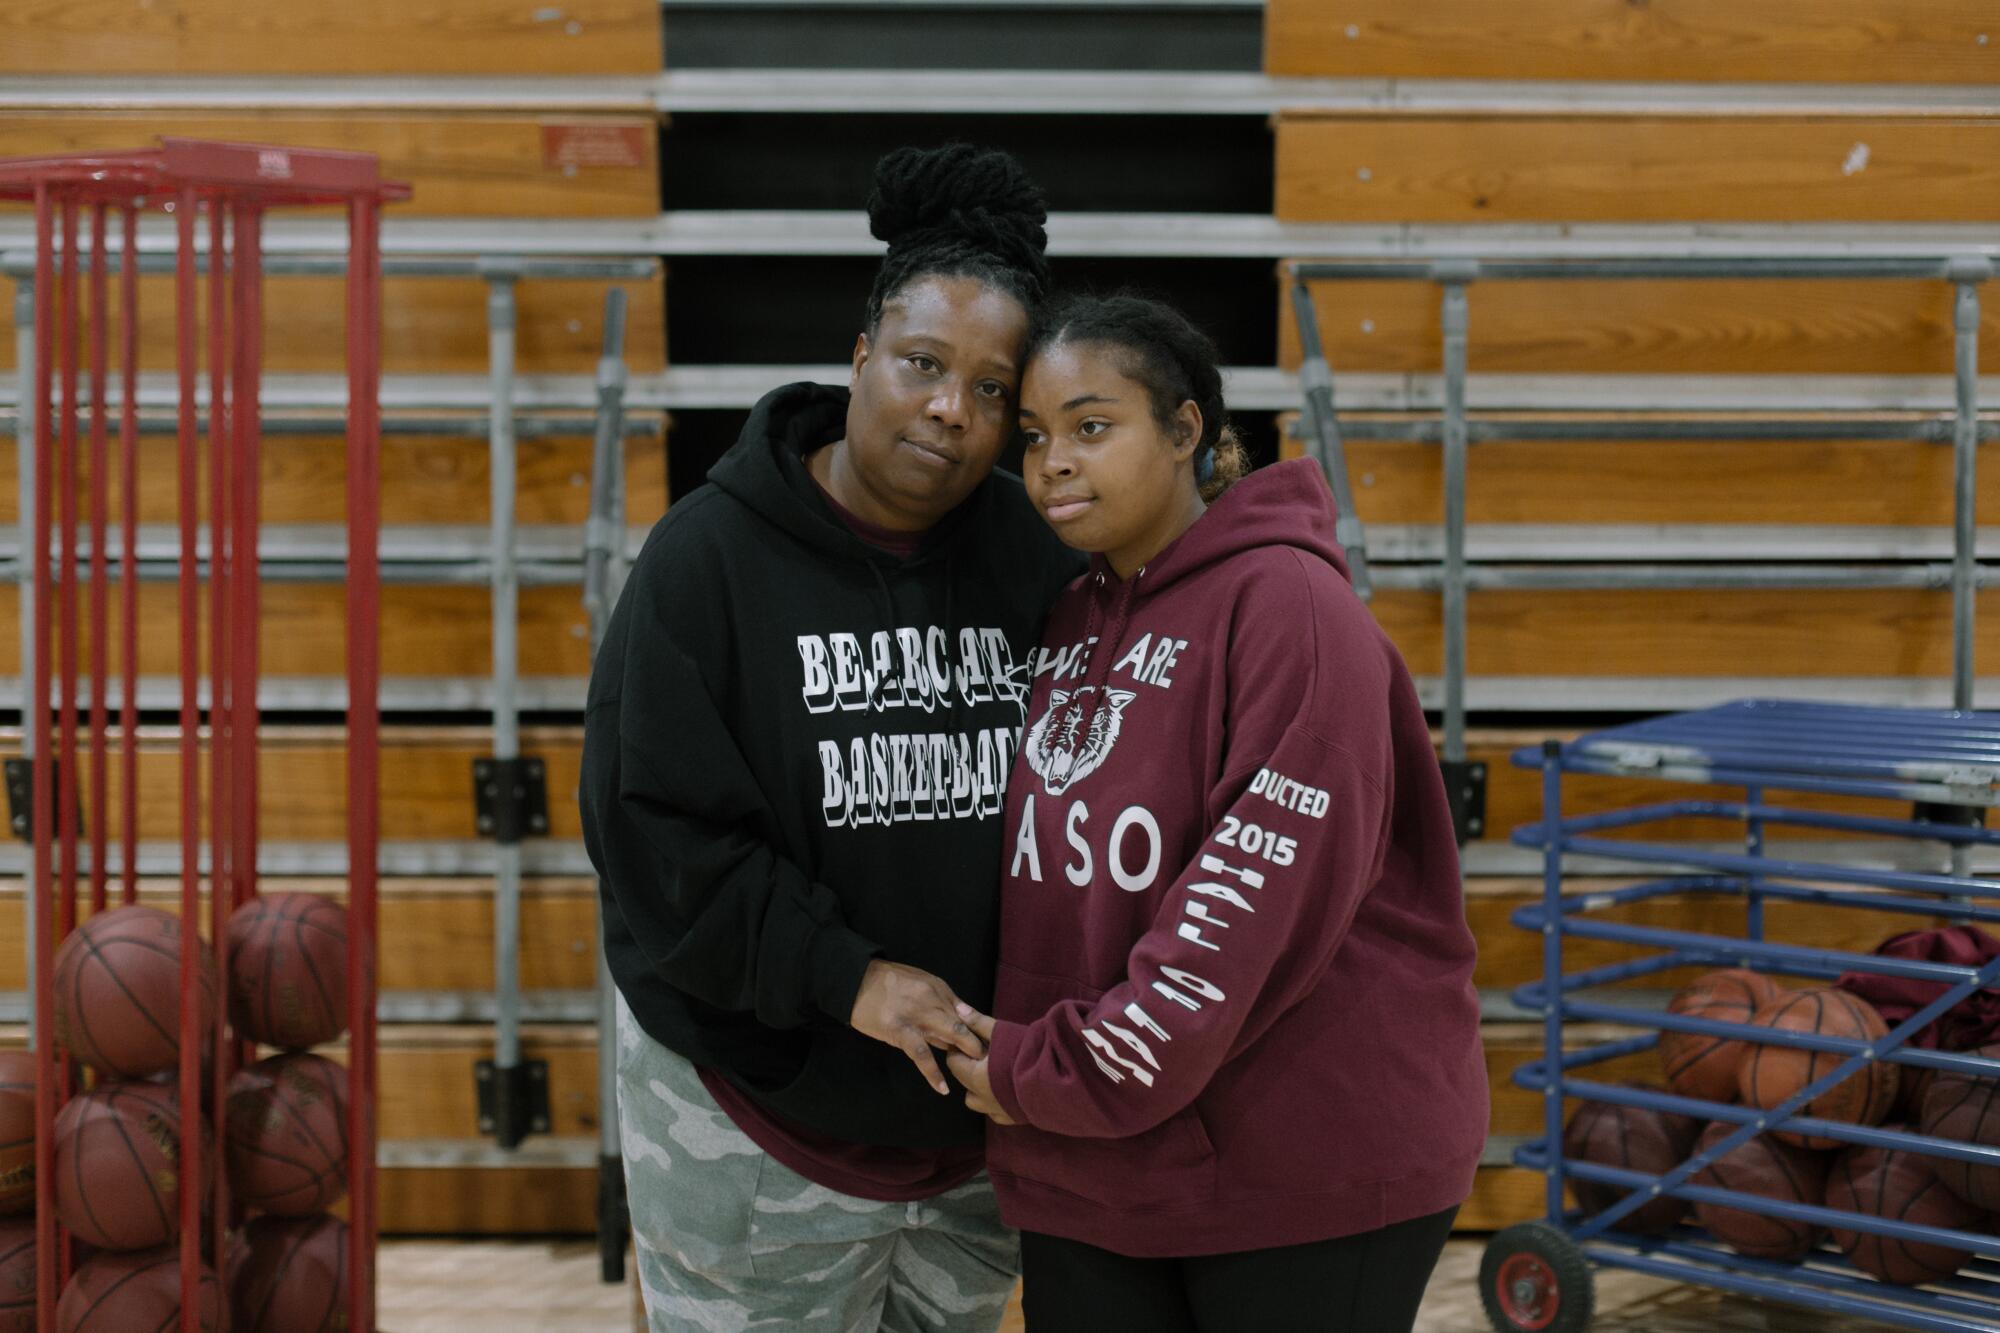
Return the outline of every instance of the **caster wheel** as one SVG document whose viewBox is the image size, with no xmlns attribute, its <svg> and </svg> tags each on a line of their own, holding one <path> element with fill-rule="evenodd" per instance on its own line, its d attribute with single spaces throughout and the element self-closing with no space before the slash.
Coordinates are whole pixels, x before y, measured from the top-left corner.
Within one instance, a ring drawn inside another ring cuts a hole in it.
<svg viewBox="0 0 2000 1333">
<path fill-rule="evenodd" d="M 1586 1333 L 1594 1314 L 1594 1283 L 1592 1270 L 1580 1247 L 1560 1230 L 1542 1221 L 1512 1225 L 1495 1235 L 1485 1249 L 1479 1274 L 1481 1300 L 1489 1320 L 1497 1333 Z"/>
</svg>

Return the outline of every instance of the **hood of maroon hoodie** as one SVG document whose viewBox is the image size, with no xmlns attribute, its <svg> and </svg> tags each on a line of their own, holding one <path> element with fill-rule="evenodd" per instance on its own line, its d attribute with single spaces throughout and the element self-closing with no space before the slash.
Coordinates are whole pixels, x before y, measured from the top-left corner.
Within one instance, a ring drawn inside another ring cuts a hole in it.
<svg viewBox="0 0 2000 1333">
<path fill-rule="evenodd" d="M 1034 683 L 1005 813 L 1006 870 L 990 1073 L 997 1098 L 1018 1125 L 989 1135 L 989 1166 L 1008 1222 L 1134 1255 L 1223 1253 L 1351 1234 L 1452 1207 L 1467 1195 L 1487 1129 L 1487 1091 L 1455 839 L 1426 721 L 1406 668 L 1350 586 L 1328 487 L 1315 464 L 1302 460 L 1260 470 L 1234 485 L 1174 542 L 1126 580 L 1100 560 L 1057 601 L 1032 664 Z"/>
</svg>

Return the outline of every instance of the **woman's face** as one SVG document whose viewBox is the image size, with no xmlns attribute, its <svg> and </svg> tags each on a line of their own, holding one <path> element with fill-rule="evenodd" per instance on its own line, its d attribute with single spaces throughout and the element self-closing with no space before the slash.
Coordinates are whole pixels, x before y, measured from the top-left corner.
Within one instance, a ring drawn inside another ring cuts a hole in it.
<svg viewBox="0 0 2000 1333">
<path fill-rule="evenodd" d="M 864 504 L 850 507 L 863 518 L 894 529 L 919 532 L 935 524 L 968 496 L 991 471 L 1014 426 L 1021 354 L 1027 336 L 1028 314 L 1014 297 L 972 278 L 929 277 L 909 284 L 886 305 L 874 336 L 861 335 L 854 349 L 846 439 L 848 460 Z"/>
<path fill-rule="evenodd" d="M 1147 389 L 1118 370 L 1115 351 L 1097 345 L 1060 342 L 1044 348 L 1026 368 L 1018 416 L 1025 441 L 1023 476 L 1032 502 L 1066 545 L 1106 556 L 1120 577 L 1127 577 L 1180 534 L 1202 510 L 1189 463 L 1202 429 L 1199 410 L 1193 402 L 1181 404 L 1171 433 L 1161 429 Z"/>
</svg>

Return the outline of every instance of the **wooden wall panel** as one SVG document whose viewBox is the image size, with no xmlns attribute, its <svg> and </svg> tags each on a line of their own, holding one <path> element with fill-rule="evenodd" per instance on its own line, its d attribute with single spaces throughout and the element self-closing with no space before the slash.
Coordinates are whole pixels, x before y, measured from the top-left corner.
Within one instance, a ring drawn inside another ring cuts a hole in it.
<svg viewBox="0 0 2000 1333">
<path fill-rule="evenodd" d="M 488 1027 L 408 1025 L 382 1025 L 379 1051 L 378 1136 L 381 1141 L 424 1139 L 480 1140 L 474 1064 L 492 1056 L 492 1031 Z M 595 1034 L 591 1027 L 529 1024 L 521 1028 L 523 1058 L 548 1062 L 552 1137 L 595 1137 L 598 1130 Z M 345 1060 L 345 1048 L 326 1048 L 329 1058 Z"/>
<path fill-rule="evenodd" d="M 1497 1231 L 1518 1222 L 1546 1217 L 1546 1178 L 1540 1173 L 1512 1166 L 1481 1167 L 1477 1173 L 1473 1191 L 1455 1219 L 1454 1230 L 1460 1233 Z M 1566 1206 L 1573 1206 L 1573 1201 L 1565 1199 Z"/>
<path fill-rule="evenodd" d="M 1944 282 L 1772 280 L 1496 281 L 1471 285 L 1468 361 L 1474 373 L 1887 374 L 1949 375 L 1954 368 L 1953 289 Z M 1312 285 L 1328 362 L 1340 372 L 1438 372 L 1442 364 L 1439 287 L 1428 282 L 1340 281 Z M 1300 355 L 1290 285 L 1282 285 L 1279 333 L 1280 364 L 1296 369 Z M 1983 309 L 1988 363 L 2000 367 L 2000 310 Z"/>
<path fill-rule="evenodd" d="M 1473 592 L 1468 601 L 1468 668 L 1473 676 L 1796 677 L 1950 677 L 1950 593 L 1946 591 L 1892 589 L 1747 591 L 1683 590 L 1595 591 L 1493 590 Z M 1441 611 L 1438 593 L 1379 589 L 1370 606 L 1416 675 L 1436 675 L 1441 669 Z M 2000 650 L 2000 628 L 1991 627 L 2000 595 L 1980 593 L 1976 650 L 1981 661 Z"/>
<path fill-rule="evenodd" d="M 1821 524 L 1949 527 L 1953 520 L 1953 460 L 1949 446 L 1926 440 L 1491 441 L 1475 444 L 1468 453 L 1467 514 L 1471 523 L 1500 524 Z M 1443 514 L 1442 450 L 1438 444 L 1348 439 L 1343 442 L 1357 510 L 1365 523 L 1438 524 Z M 2000 476 L 1986 466 L 1979 476 L 1981 513 L 2000 512 Z M 1303 442 L 1288 438 L 1281 441 L 1282 457 L 1302 457 Z"/>
<path fill-rule="evenodd" d="M 591 1235 L 596 1232 L 597 1169 L 593 1168 L 398 1168 L 381 1171 L 378 1177 L 378 1220 L 382 1235 L 496 1236 Z"/>
<path fill-rule="evenodd" d="M 380 830 L 384 840 L 470 840 L 478 837 L 471 800 L 473 759 L 492 752 L 490 733 L 480 727 L 384 727 L 381 754 Z M 339 729 L 267 726 L 261 733 L 259 827 L 265 841 L 343 842 L 345 838 L 345 750 Z M 139 765 L 141 841 L 171 841 L 179 837 L 178 739 L 174 729 L 143 729 Z M 581 837 L 575 800 L 581 759 L 581 728 L 529 727 L 522 730 L 521 752 L 545 759 L 552 838 Z M 109 775 L 110 808 L 120 808 L 120 786 L 115 765 Z M 0 752 L 18 752 L 18 732 L 0 733 Z M 110 837 L 120 836 L 116 818 L 104 825 Z M 86 801 L 86 827 L 96 827 Z"/>
<path fill-rule="evenodd" d="M 385 176 L 414 185 L 414 199 L 391 207 L 389 216 L 573 217 L 656 216 L 660 208 L 657 153 L 658 122 L 652 117 L 499 113 L 437 113 L 214 111 L 124 112 L 49 111 L 0 118 L 0 157 L 149 147 L 159 136 L 174 135 L 377 153 Z M 610 165 L 565 165 L 551 149 L 548 132 L 567 127 L 617 150 Z"/>
<path fill-rule="evenodd" d="M 615 283 L 577 279 L 524 279 L 517 284 L 517 367 L 521 374 L 593 375 L 601 352 L 604 294 L 614 284 L 628 293 L 626 362 L 633 374 L 654 374 L 665 367 L 664 277 Z M 390 277 L 383 284 L 383 369 L 390 374 L 486 374 L 488 367 L 485 282 L 475 278 Z M 264 368 L 267 374 L 344 373 L 345 315 L 339 278 L 276 275 L 265 280 Z M 141 332 L 139 359 L 142 372 L 172 370 L 175 354 L 175 311 L 170 278 L 162 275 L 142 279 L 139 301 Z M 0 372 L 13 370 L 14 342 L 0 339 Z M 0 309 L 12 311 L 13 281 L 0 277 Z M 114 281 L 111 331 L 114 339 L 122 329 Z"/>
<path fill-rule="evenodd" d="M 1984 222 L 2000 214 L 2000 116 L 1619 115 L 1381 114 L 1296 111 L 1278 119 L 1276 214 L 1282 222 L 1467 222 L 1535 221 Z"/>
<path fill-rule="evenodd" d="M 538 6 L 513 0 L 439 0 L 419 6 L 392 0 L 346 0 L 342 3 L 245 3 L 241 0 L 172 0 L 165 4 L 127 0 L 15 0 L 0 9 L 0 75 L 212 74 L 233 75 L 439 74 L 528 75 L 649 74 L 661 69 L 660 15 L 655 0 L 566 0 L 562 5 Z"/>
<path fill-rule="evenodd" d="M 490 521 L 489 443 L 484 437 L 389 435 L 382 439 L 379 489 L 382 521 L 389 525 L 483 525 Z M 345 523 L 346 442 L 337 435 L 275 435 L 265 437 L 260 458 L 262 520 L 268 525 Z M 582 525 L 588 516 L 593 444 L 587 421 L 578 421 L 578 434 L 523 438 L 516 441 L 518 523 Z M 628 436 L 625 445 L 627 523 L 647 527 L 665 513 L 668 502 L 664 429 L 653 437 Z M 141 436 L 139 459 L 140 521 L 150 525 L 177 522 L 177 443 L 171 436 Z M 0 523 L 18 522 L 15 441 L 0 436 Z M 108 500 L 112 522 L 121 520 L 121 502 L 115 480 Z M 90 473 L 87 464 L 78 470 L 86 484 Z M 200 514 L 208 513 L 204 488 Z"/>
<path fill-rule="evenodd" d="M 493 887 L 488 879 L 415 880 L 392 878 L 381 882 L 378 968 L 379 988 L 384 991 L 489 991 L 493 985 Z M 594 880 L 530 878 L 522 882 L 521 977 L 524 990 L 587 990 L 594 985 L 596 885 Z M 24 900 L 18 880 L 0 882 L 0 940 L 20 940 L 26 928 Z M 294 891 L 318 892 L 345 901 L 344 880 L 265 878 L 259 888 L 266 894 Z M 141 902 L 178 914 L 179 881 L 149 880 L 142 882 Z M 26 986 L 23 950 L 0 947 L 0 990 L 18 990 Z M 87 896 L 81 914 L 89 916 Z"/>
<path fill-rule="evenodd" d="M 1360 77 L 1529 80 L 2000 84 L 2000 20 L 1985 0 L 1821 0 L 1806 10 L 1787 4 L 1745 4 L 1735 0 L 1515 0 L 1500 6 L 1485 0 L 1270 0 L 1266 7 L 1266 69 L 1273 74 Z"/>
<path fill-rule="evenodd" d="M 444 677 L 489 674 L 491 667 L 490 593 L 483 587 L 384 585 L 381 594 L 382 673 L 386 676 Z M 339 584 L 265 583 L 259 637 L 263 677 L 338 677 L 344 660 L 345 588 Z M 520 671 L 527 676 L 585 677 L 589 669 L 587 625 L 579 591 L 574 587 L 529 587 L 520 593 Z M 142 675 L 171 675 L 177 673 L 178 633 L 175 585 L 146 583 L 139 589 L 140 669 Z M 17 621 L 18 588 L 0 588 L 0 625 Z M 0 674 L 18 673 L 19 637 L 0 648 Z M 112 672 L 120 670 L 113 629 Z M 203 614 L 203 663 L 206 659 L 208 632 Z"/>
<path fill-rule="evenodd" d="M 1487 1024 L 1482 1027 L 1492 1104 L 1491 1134 L 1503 1135 L 1533 1135 L 1541 1132 L 1544 1110 L 1543 1095 L 1516 1087 L 1511 1080 L 1515 1070 L 1542 1057 L 1542 1030 L 1534 1024 Z M 1657 1053 L 1646 1051 L 1590 1066 L 1576 1076 L 1614 1083 L 1635 1080 L 1660 1081 Z M 1573 1025 L 1565 1029 L 1565 1050 L 1571 1050 L 1642 1034 L 1636 1029 L 1591 1025 Z"/>
</svg>

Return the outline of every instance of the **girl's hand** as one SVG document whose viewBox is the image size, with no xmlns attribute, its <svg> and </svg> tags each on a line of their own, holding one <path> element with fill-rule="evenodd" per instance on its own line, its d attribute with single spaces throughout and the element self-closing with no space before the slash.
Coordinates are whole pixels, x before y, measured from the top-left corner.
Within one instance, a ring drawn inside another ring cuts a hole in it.
<svg viewBox="0 0 2000 1333">
<path fill-rule="evenodd" d="M 955 1052 L 947 1054 L 947 1064 L 952 1074 L 967 1090 L 966 1104 L 968 1108 L 988 1118 L 998 1125 L 1009 1126 L 1016 1124 L 999 1103 L 992 1090 L 989 1073 L 989 1056 L 983 1055 L 976 1059 Z M 996 1021 L 960 1000 L 956 1006 L 958 1015 L 980 1042 L 989 1048 Z"/>
</svg>

